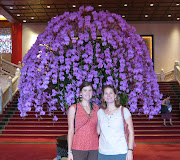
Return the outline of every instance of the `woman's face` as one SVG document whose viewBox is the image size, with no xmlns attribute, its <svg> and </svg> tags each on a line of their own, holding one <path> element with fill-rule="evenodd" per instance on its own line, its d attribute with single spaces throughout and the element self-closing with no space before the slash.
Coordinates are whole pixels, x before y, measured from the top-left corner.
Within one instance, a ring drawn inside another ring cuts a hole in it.
<svg viewBox="0 0 180 160">
<path fill-rule="evenodd" d="M 112 88 L 106 88 L 104 89 L 104 93 L 103 97 L 105 102 L 107 103 L 111 103 L 115 101 L 116 95 L 113 90 Z"/>
<path fill-rule="evenodd" d="M 170 100 L 170 97 L 168 97 L 165 99 Z"/>
<path fill-rule="evenodd" d="M 85 86 L 87 87 L 83 87 L 81 92 L 80 93 L 82 96 L 82 101 L 83 99 L 88 101 L 92 98 L 93 92 L 93 90 L 91 86 Z"/>
</svg>

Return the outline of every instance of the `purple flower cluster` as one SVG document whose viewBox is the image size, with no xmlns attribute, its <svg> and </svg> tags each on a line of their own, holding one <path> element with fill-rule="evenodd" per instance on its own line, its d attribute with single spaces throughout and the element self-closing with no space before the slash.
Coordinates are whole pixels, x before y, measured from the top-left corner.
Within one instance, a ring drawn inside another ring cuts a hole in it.
<svg viewBox="0 0 180 160">
<path fill-rule="evenodd" d="M 77 102 L 79 97 L 79 87 L 82 83 L 85 80 L 93 83 L 94 92 L 92 101 L 99 104 L 101 103 L 102 85 L 109 84 L 115 85 L 119 94 L 124 94 L 128 95 L 128 103 L 131 112 L 139 111 L 149 115 L 150 118 L 158 114 L 160 109 L 162 96 L 159 92 L 159 88 L 156 76 L 153 70 L 153 63 L 149 56 L 149 52 L 142 38 L 137 34 L 135 34 L 135 28 L 130 26 L 121 16 L 114 13 L 112 14 L 107 11 L 102 11 L 98 12 L 94 11 L 92 7 L 88 6 L 89 7 L 80 7 L 79 11 L 71 13 L 67 12 L 53 19 L 49 22 L 45 32 L 39 35 L 35 43 L 25 56 L 23 60 L 24 65 L 21 71 L 21 78 L 19 86 L 20 94 L 18 108 L 21 112 L 21 116 L 24 117 L 28 115 L 27 112 L 32 110 L 30 109 L 34 106 L 36 113 L 36 118 L 48 112 L 50 116 L 53 111 L 60 109 L 65 112 L 70 105 Z M 138 101 L 141 101 L 142 107 L 138 109 L 137 105 Z M 59 118 L 55 115 L 53 120 L 57 121 Z"/>
</svg>

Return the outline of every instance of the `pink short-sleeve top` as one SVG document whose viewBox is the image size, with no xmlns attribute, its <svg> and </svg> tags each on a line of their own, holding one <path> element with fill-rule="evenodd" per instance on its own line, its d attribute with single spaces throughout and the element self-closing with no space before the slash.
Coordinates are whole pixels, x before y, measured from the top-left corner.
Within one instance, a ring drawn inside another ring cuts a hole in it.
<svg viewBox="0 0 180 160">
<path fill-rule="evenodd" d="M 87 114 L 84 110 L 80 103 L 77 103 L 77 105 L 76 104 L 72 105 L 75 107 L 76 110 L 76 105 L 77 107 L 75 121 L 75 133 L 73 139 L 72 149 L 79 150 L 98 150 L 99 143 L 97 129 L 98 118 L 97 117 L 97 112 L 99 108 L 98 105 L 94 104 L 92 105 L 93 107 L 92 113 L 92 117 L 90 117 L 88 118 Z"/>
</svg>

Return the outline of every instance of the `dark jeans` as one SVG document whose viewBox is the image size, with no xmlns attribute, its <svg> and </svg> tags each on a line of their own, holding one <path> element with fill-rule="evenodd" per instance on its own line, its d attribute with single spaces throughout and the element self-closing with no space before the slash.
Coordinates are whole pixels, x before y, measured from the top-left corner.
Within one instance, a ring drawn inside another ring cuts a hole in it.
<svg viewBox="0 0 180 160">
<path fill-rule="evenodd" d="M 98 150 L 89 150 L 85 151 L 81 150 L 75 150 L 73 149 L 72 151 L 74 160 L 98 160 Z"/>
</svg>

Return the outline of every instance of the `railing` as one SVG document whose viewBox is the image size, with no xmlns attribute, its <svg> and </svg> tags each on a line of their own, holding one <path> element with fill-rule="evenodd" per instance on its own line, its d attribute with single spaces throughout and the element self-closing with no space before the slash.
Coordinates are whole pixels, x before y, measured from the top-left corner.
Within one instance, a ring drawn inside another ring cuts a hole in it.
<svg viewBox="0 0 180 160">
<path fill-rule="evenodd" d="M 18 90 L 18 87 L 20 76 L 21 62 L 18 63 L 18 65 L 12 63 L 3 59 L 2 60 L 2 55 L 0 55 L 0 72 L 10 76 L 7 78 L 7 86 L 4 86 L 3 89 L 0 87 L 0 114 L 4 113 L 3 112 L 3 110 L 6 106 L 12 99 L 12 98 Z"/>
<path fill-rule="evenodd" d="M 175 74 L 175 78 L 178 82 L 180 85 L 180 66 L 178 61 L 174 63 L 176 64 L 174 66 Z"/>
<path fill-rule="evenodd" d="M 3 59 L 1 59 L 1 72 L 2 72 L 8 75 L 15 76 L 16 70 L 17 68 L 21 69 L 21 62 L 18 63 L 18 65 L 12 63 Z"/>
<path fill-rule="evenodd" d="M 177 68 L 180 67 L 179 64 L 178 60 L 177 62 L 176 60 L 174 67 L 174 69 L 169 71 L 165 73 L 163 69 L 161 69 L 161 73 L 157 73 L 157 75 L 156 73 L 158 81 L 170 81 L 177 80 L 178 82 L 178 78 L 179 77 L 179 81 L 180 83 L 180 76 L 177 75 L 179 74 L 177 73 L 179 73 Z"/>
<path fill-rule="evenodd" d="M 15 77 L 11 78 L 11 76 L 8 77 L 8 81 L 7 85 L 8 84 L 4 89 L 0 88 L 0 114 L 2 114 L 3 110 L 10 101 L 12 101 L 12 98 L 18 90 L 18 86 L 20 77 L 20 70 L 18 67 L 16 70 Z"/>
</svg>

